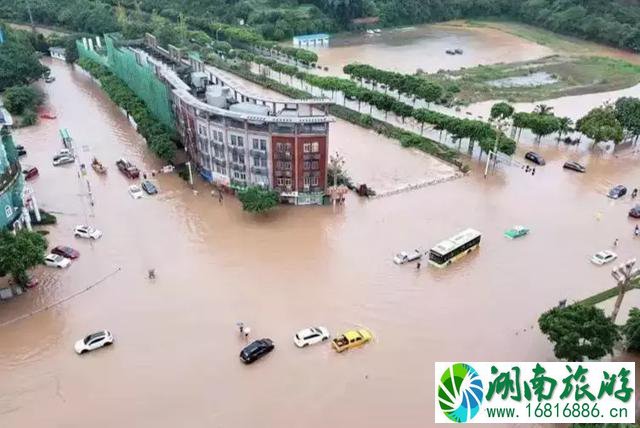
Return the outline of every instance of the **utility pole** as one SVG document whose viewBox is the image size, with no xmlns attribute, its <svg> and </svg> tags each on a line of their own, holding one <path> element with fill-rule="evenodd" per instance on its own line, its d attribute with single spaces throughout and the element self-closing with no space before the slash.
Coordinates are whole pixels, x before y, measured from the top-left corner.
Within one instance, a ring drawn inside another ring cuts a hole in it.
<svg viewBox="0 0 640 428">
<path fill-rule="evenodd" d="M 36 32 L 36 30 L 32 15 L 32 13 L 30 5 L 30 0 L 25 0 L 26 5 L 32 30 L 34 32 Z"/>
<path fill-rule="evenodd" d="M 636 259 L 633 258 L 613 269 L 611 273 L 612 276 L 616 281 L 618 285 L 618 294 L 611 316 L 611 320 L 614 324 L 615 322 L 619 311 L 625 294 L 638 279 L 640 279 L 640 269 L 635 267 Z"/>
</svg>

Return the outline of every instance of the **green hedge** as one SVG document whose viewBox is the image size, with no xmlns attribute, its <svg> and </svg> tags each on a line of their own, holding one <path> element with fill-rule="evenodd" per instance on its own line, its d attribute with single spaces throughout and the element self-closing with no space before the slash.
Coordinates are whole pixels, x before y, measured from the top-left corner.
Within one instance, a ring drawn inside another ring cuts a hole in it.
<svg viewBox="0 0 640 428">
<path fill-rule="evenodd" d="M 173 139 L 173 134 L 171 130 L 154 118 L 151 112 L 145 105 L 143 101 L 137 97 L 133 91 L 128 88 L 126 84 L 107 69 L 107 68 L 88 59 L 82 58 L 77 62 L 81 67 L 87 71 L 95 78 L 99 80 L 103 89 L 116 104 L 128 112 L 133 118 L 138 126 L 138 131 L 146 140 L 150 148 L 158 157 L 167 162 L 171 161 L 174 157 L 177 149 Z"/>
</svg>

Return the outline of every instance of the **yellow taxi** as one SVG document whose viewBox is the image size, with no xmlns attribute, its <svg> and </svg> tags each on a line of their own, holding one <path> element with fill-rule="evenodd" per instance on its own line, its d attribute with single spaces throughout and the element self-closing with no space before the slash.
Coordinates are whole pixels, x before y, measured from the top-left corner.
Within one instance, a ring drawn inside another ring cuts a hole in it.
<svg viewBox="0 0 640 428">
<path fill-rule="evenodd" d="M 342 352 L 348 349 L 358 347 L 370 341 L 373 337 L 370 331 L 363 329 L 359 329 L 355 330 L 350 330 L 338 336 L 332 340 L 332 345 L 334 349 L 338 352 Z"/>
</svg>

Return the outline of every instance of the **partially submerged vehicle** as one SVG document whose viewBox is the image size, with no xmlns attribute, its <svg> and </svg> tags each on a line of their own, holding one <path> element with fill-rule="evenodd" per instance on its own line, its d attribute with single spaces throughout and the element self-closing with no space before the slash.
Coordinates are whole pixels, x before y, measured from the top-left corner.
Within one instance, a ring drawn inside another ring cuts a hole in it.
<svg viewBox="0 0 640 428">
<path fill-rule="evenodd" d="M 368 330 L 364 329 L 359 329 L 355 330 L 350 330 L 332 340 L 332 345 L 336 352 L 342 352 L 348 349 L 358 347 L 372 340 L 373 336 Z"/>
<path fill-rule="evenodd" d="M 504 232 L 505 237 L 506 237 L 510 239 L 515 239 L 526 235 L 529 233 L 530 229 L 524 226 L 520 225 L 516 225 Z"/>
<path fill-rule="evenodd" d="M 91 165 L 95 172 L 99 174 L 106 174 L 107 170 L 107 169 L 98 159 L 94 157 L 92 161 Z"/>
<path fill-rule="evenodd" d="M 397 264 L 403 264 L 417 260 L 421 259 L 424 253 L 417 249 L 409 252 L 402 251 L 395 255 L 393 261 Z"/>
</svg>

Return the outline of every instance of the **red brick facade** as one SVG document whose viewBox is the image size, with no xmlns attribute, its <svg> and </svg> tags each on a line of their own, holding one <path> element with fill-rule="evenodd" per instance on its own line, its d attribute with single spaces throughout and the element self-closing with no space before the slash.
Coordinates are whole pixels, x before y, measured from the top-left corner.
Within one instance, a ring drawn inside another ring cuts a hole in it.
<svg viewBox="0 0 640 428">
<path fill-rule="evenodd" d="M 281 191 L 289 192 L 293 191 L 304 192 L 323 192 L 326 186 L 327 160 L 327 139 L 326 135 L 316 136 L 293 136 L 273 135 L 271 148 L 273 167 L 273 187 Z"/>
</svg>

